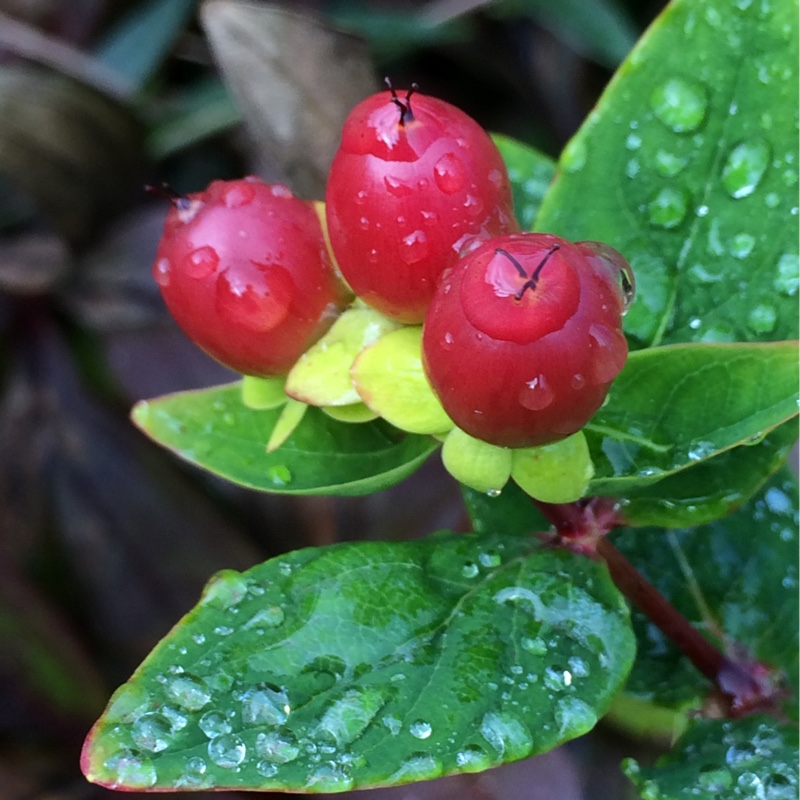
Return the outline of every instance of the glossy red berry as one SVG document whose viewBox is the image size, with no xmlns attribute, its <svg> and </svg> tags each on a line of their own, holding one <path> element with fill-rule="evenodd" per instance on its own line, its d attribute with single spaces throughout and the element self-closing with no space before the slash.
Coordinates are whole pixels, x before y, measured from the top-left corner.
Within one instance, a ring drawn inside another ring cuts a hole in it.
<svg viewBox="0 0 800 800">
<path fill-rule="evenodd" d="M 503 160 L 488 134 L 468 115 L 444 101 L 411 91 L 401 95 L 389 90 L 367 98 L 353 109 L 344 125 L 340 147 L 332 163 L 326 190 L 326 212 L 331 245 L 342 273 L 358 297 L 387 316 L 408 323 L 421 323 L 442 272 L 476 241 L 519 229 L 514 217 L 510 183 Z"/>
<path fill-rule="evenodd" d="M 621 255 L 606 245 L 590 242 L 571 243 L 554 235 L 527 233 L 499 237 L 484 243 L 444 275 L 425 319 L 423 339 L 423 362 L 429 381 L 454 424 L 476 438 L 508 448 L 536 446 L 556 441 L 581 429 L 601 405 L 612 381 L 627 359 L 627 344 L 621 330 L 621 319 L 633 293 L 633 275 Z"/>
<path fill-rule="evenodd" d="M 261 376 L 279 375 L 289 370 L 302 353 L 327 330 L 346 301 L 346 291 L 331 265 L 320 222 L 312 204 L 294 197 L 285 185 L 268 185 L 255 176 L 237 180 L 212 182 L 205 191 L 174 199 L 158 249 L 153 272 L 167 306 L 178 324 L 197 345 L 222 363 L 243 374 Z"/>
</svg>

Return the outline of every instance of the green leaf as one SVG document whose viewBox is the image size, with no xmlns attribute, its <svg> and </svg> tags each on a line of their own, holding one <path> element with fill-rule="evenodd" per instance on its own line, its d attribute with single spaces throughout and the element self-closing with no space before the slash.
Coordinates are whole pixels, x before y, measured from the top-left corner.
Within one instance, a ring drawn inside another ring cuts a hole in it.
<svg viewBox="0 0 800 800">
<path fill-rule="evenodd" d="M 505 135 L 492 134 L 492 138 L 499 150 L 506 165 L 512 186 L 515 215 L 523 231 L 531 230 L 544 197 L 555 174 L 556 164 L 550 157 L 531 147 Z"/>
<path fill-rule="evenodd" d="M 462 485 L 461 490 L 473 530 L 479 533 L 488 533 L 501 530 L 506 535 L 530 536 L 532 533 L 548 531 L 551 526 L 549 521 L 541 514 L 533 503 L 531 497 L 513 482 L 509 482 L 503 489 L 500 495 L 489 495 L 474 490 Z"/>
<path fill-rule="evenodd" d="M 633 352 L 612 387 L 607 401 L 586 428 L 596 472 L 589 493 L 618 495 L 647 486 L 674 473 L 700 464 L 734 447 L 760 437 L 798 413 L 798 380 L 797 344 L 793 342 L 676 345 Z M 736 493 L 743 490 L 734 477 L 729 491 Z"/>
<path fill-rule="evenodd" d="M 399 543 L 359 543 L 296 551 L 242 573 L 224 571 L 209 584 L 200 602 L 155 649 L 125 686 L 118 690 L 84 745 L 83 768 L 89 780 L 117 788 L 250 788 L 321 792 L 415 781 L 458 772 L 473 772 L 542 752 L 591 729 L 623 682 L 635 653 L 626 605 L 600 564 L 575 555 L 537 547 L 532 539 L 512 536 L 439 533 L 422 541 Z"/>
<path fill-rule="evenodd" d="M 628 529 L 614 535 L 614 543 L 679 611 L 709 636 L 713 636 L 708 615 L 730 638 L 745 645 L 757 659 L 783 669 L 793 684 L 796 705 L 798 658 L 798 498 L 796 477 L 786 468 L 768 482 L 759 495 L 727 518 L 690 530 L 665 531 L 656 528 Z M 637 610 L 633 615 L 639 650 L 636 663 L 625 691 L 662 706 L 675 707 L 699 703 L 712 688 L 691 665 Z M 797 710 L 785 709 L 794 718 Z"/>
<path fill-rule="evenodd" d="M 99 44 L 95 52 L 96 57 L 141 88 L 161 64 L 192 14 L 197 0 L 151 0 L 136 8 L 119 21 Z"/>
<path fill-rule="evenodd" d="M 284 444 L 272 453 L 266 453 L 266 446 L 282 410 L 255 410 L 245 407 L 241 400 L 241 385 L 237 383 L 203 390 L 183 392 L 139 403 L 134 407 L 132 416 L 135 423 L 154 440 L 188 461 L 242 486 L 260 490 L 288 494 L 360 495 L 384 489 L 400 481 L 415 471 L 439 444 L 429 437 L 404 435 L 380 421 L 354 425 L 336 421 L 315 408 L 309 408 L 301 423 Z"/>
<path fill-rule="evenodd" d="M 625 321 L 626 332 L 640 345 L 682 341 L 780 340 L 798 336 L 797 101 L 798 40 L 796 3 L 777 3 L 677 0 L 668 6 L 616 74 L 594 111 L 561 156 L 559 177 L 543 203 L 536 227 L 573 239 L 593 239 L 606 242 L 627 256 L 636 274 L 639 295 Z"/>
<path fill-rule="evenodd" d="M 634 760 L 627 760 L 624 765 L 625 771 L 645 800 L 724 800 L 738 798 L 762 798 L 766 800 L 792 800 L 798 796 L 798 735 L 796 726 L 781 725 L 771 718 L 757 716 L 734 721 L 698 719 L 680 740 L 675 750 L 663 758 L 653 767 L 641 767 Z"/>
</svg>

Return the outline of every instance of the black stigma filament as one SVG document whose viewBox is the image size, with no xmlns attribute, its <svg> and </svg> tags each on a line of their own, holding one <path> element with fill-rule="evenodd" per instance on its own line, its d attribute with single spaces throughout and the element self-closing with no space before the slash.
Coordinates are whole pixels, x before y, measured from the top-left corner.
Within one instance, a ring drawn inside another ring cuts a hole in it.
<svg viewBox="0 0 800 800">
<path fill-rule="evenodd" d="M 542 270 L 549 259 L 561 246 L 554 244 L 550 248 L 540 262 L 530 277 L 518 260 L 503 248 L 497 248 L 494 253 L 502 255 L 508 259 L 514 266 L 520 276 L 528 279 L 514 295 L 514 300 L 520 300 L 524 294 L 528 289 L 535 290 Z"/>
<path fill-rule="evenodd" d="M 188 208 L 191 202 L 188 197 L 180 194 L 168 183 L 163 182 L 157 186 L 151 185 L 145 185 L 144 190 L 149 193 L 168 199 L 177 209 L 184 210 Z"/>
<path fill-rule="evenodd" d="M 391 102 L 395 104 L 400 112 L 399 124 L 404 127 L 406 122 L 414 119 L 414 116 L 410 101 L 412 96 L 419 88 L 418 83 L 412 83 L 410 88 L 406 93 L 405 101 L 401 100 L 398 96 L 389 77 L 385 77 L 384 81 L 392 95 Z"/>
</svg>

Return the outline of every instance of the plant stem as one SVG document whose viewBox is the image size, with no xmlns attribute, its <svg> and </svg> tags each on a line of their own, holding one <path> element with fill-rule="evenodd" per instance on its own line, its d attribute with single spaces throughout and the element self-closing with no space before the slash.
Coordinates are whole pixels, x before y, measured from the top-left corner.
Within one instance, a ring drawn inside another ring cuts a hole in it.
<svg viewBox="0 0 800 800">
<path fill-rule="evenodd" d="M 725 659 L 723 653 L 701 635 L 627 559 L 605 536 L 597 541 L 597 553 L 605 560 L 614 583 L 627 598 L 641 611 L 670 639 L 682 650 L 696 668 L 711 681 L 716 683 Z"/>
</svg>

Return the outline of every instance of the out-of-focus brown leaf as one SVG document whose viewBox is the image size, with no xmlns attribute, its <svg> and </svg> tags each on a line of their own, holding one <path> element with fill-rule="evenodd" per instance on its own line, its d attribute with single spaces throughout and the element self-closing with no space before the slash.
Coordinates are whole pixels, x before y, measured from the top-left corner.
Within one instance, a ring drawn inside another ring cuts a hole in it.
<svg viewBox="0 0 800 800">
<path fill-rule="evenodd" d="M 126 108 L 86 86 L 46 71 L 29 67 L 2 67 L 0 71 L 0 172 L 12 186 L 28 195 L 54 228 L 73 246 L 82 246 L 106 220 L 129 201 L 133 185 L 141 180 L 143 153 L 139 126 Z"/>
<path fill-rule="evenodd" d="M 240 0 L 206 0 L 201 9 L 201 19 L 216 58 L 240 108 L 259 155 L 267 163 L 278 167 L 293 190 L 308 198 L 322 197 L 328 169 L 338 144 L 342 123 L 353 106 L 375 89 L 376 81 L 365 43 L 357 37 L 331 28 L 308 16 L 302 16 L 267 4 Z"/>
<path fill-rule="evenodd" d="M 35 231 L 7 237 L 0 241 L 0 290 L 13 294 L 28 295 L 40 294 L 45 292 L 66 276 L 70 262 L 68 250 L 63 240 L 53 232 Z"/>
</svg>

